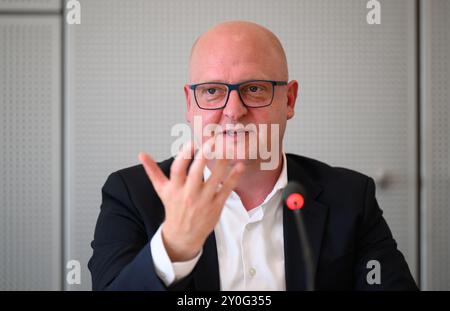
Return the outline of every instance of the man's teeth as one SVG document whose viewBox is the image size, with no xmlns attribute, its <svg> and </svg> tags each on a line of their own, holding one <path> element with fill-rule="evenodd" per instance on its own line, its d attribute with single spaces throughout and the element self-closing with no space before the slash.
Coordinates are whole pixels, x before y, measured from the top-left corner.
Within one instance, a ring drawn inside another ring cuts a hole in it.
<svg viewBox="0 0 450 311">
<path fill-rule="evenodd" d="M 229 130 L 225 131 L 226 134 L 230 136 L 233 136 L 239 133 L 247 133 L 247 131 L 241 130 L 236 130 L 238 131 L 232 130 Z"/>
</svg>

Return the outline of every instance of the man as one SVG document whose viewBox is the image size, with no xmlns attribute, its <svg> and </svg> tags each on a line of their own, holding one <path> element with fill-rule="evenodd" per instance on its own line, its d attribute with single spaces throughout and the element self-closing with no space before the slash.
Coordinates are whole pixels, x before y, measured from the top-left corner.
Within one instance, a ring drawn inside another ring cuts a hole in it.
<svg viewBox="0 0 450 311">
<path fill-rule="evenodd" d="M 176 157 L 157 164 L 150 156 L 142 153 L 138 156 L 142 164 L 111 174 L 103 188 L 103 201 L 92 245 L 94 252 L 89 264 L 94 289 L 126 290 L 303 290 L 307 287 L 304 257 L 292 211 L 282 207 L 282 191 L 289 181 L 299 181 L 307 191 L 308 197 L 302 212 L 311 248 L 314 267 L 315 290 L 381 290 L 417 289 L 404 258 L 398 249 L 375 198 L 375 187 L 372 179 L 359 173 L 341 168 L 334 168 L 318 161 L 295 155 L 284 154 L 282 144 L 287 121 L 293 117 L 298 87 L 297 81 L 288 81 L 287 61 L 282 45 L 273 33 L 259 25 L 247 22 L 227 22 L 218 25 L 203 34 L 192 47 L 189 68 L 189 83 L 184 88 L 187 106 L 187 120 L 202 143 L 193 160 L 195 145 L 187 144 Z M 263 169 L 264 160 L 260 152 L 264 146 L 271 150 L 271 158 L 277 159 L 271 167 Z M 371 260 L 379 263 L 379 277 L 371 281 L 367 265 Z M 243 157 L 239 157 L 236 146 L 243 147 Z M 215 131 L 205 131 L 209 125 L 216 125 Z M 193 125 L 196 118 L 201 122 L 200 129 Z M 257 144 L 250 140 L 255 133 L 259 140 Z M 268 131 L 263 131 L 263 125 L 269 125 Z"/>
</svg>

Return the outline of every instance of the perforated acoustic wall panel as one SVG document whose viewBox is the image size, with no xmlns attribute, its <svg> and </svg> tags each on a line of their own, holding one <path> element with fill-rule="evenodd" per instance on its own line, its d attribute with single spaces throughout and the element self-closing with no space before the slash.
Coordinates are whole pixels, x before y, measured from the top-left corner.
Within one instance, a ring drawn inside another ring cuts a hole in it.
<svg viewBox="0 0 450 311">
<path fill-rule="evenodd" d="M 422 56 L 422 106 L 422 152 L 423 156 L 422 185 L 423 196 L 421 214 L 423 228 L 422 233 L 422 277 L 424 289 L 431 290 L 450 290 L 450 242 L 449 238 L 450 216 L 449 204 L 450 200 L 450 59 L 450 2 L 443 0 L 422 2 L 422 35 L 423 41 Z"/>
<path fill-rule="evenodd" d="M 0 16 L 0 214 L 0 290 L 46 290 L 61 289 L 61 152 L 61 61 L 60 16 L 35 17 L 29 16 Z"/>
<path fill-rule="evenodd" d="M 136 154 L 144 149 L 160 160 L 170 157 L 171 127 L 178 122 L 184 122 L 185 105 L 182 87 L 187 80 L 187 61 L 190 48 L 197 36 L 219 21 L 241 19 L 253 21 L 266 26 L 279 36 L 286 49 L 290 67 L 290 77 L 299 81 L 300 91 L 295 118 L 289 122 L 285 150 L 310 156 L 337 166 L 353 168 L 381 180 L 387 178 L 387 187 L 377 189 L 378 201 L 414 274 L 416 270 L 417 237 L 415 189 L 416 179 L 416 106 L 415 1 L 382 1 L 382 25 L 368 25 L 366 2 L 358 0 L 342 1 L 218 1 L 211 5 L 211 1 L 132 1 L 84 1 L 82 8 L 82 23 L 68 29 L 68 54 L 67 151 L 67 239 L 66 259 L 80 259 L 83 271 L 81 285 L 73 285 L 70 289 L 90 289 L 90 276 L 86 268 L 91 252 L 90 245 L 101 200 L 101 188 L 109 173 L 126 166 L 137 164 Z"/>
<path fill-rule="evenodd" d="M 366 1 L 301 1 L 291 2 L 289 26 L 281 27 L 281 19 L 277 22 L 283 41 L 287 44 L 291 70 L 291 77 L 299 80 L 300 92 L 296 116 L 288 127 L 286 149 L 321 160 L 332 165 L 351 168 L 369 175 L 377 181 L 377 198 L 402 252 L 405 256 L 414 276 L 417 270 L 418 235 L 417 226 L 417 159 L 416 154 L 417 112 L 416 17 L 415 1 L 381 1 L 381 25 L 369 25 L 366 21 Z"/>
</svg>

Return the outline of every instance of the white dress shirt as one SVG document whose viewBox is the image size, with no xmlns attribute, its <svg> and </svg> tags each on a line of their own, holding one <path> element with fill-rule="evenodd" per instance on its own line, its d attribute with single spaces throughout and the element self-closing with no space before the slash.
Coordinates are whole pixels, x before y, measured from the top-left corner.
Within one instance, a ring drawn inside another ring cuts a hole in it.
<svg viewBox="0 0 450 311">
<path fill-rule="evenodd" d="M 244 207 L 238 195 L 233 191 L 227 199 L 218 222 L 214 229 L 217 248 L 220 278 L 220 290 L 285 290 L 284 244 L 283 231 L 283 213 L 281 204 L 283 188 L 287 185 L 287 163 L 285 154 L 283 153 L 283 164 L 281 173 L 273 189 L 265 199 L 262 204 L 248 211 Z M 159 278 L 168 286 L 188 275 L 193 269 L 201 256 L 202 250 L 194 259 L 184 262 L 171 262 L 163 244 L 160 226 L 150 243 L 151 251 L 156 272 Z M 210 170 L 205 166 L 204 175 L 205 181 L 211 174 Z"/>
</svg>

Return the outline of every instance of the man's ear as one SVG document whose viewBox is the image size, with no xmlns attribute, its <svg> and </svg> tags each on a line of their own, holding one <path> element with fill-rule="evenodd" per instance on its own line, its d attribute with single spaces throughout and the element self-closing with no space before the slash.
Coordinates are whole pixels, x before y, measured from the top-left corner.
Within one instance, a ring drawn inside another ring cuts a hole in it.
<svg viewBox="0 0 450 311">
<path fill-rule="evenodd" d="M 288 86 L 287 97 L 288 101 L 287 102 L 287 118 L 288 120 L 292 118 L 294 116 L 295 112 L 295 106 L 297 97 L 298 89 L 298 82 L 295 80 L 293 80 L 288 83 L 287 88 Z"/>
<path fill-rule="evenodd" d="M 188 123 L 191 123 L 191 103 L 190 98 L 191 94 L 188 83 L 184 85 L 184 90 L 186 102 L 186 119 Z"/>
</svg>

